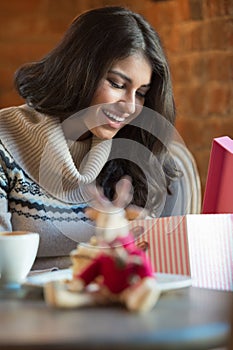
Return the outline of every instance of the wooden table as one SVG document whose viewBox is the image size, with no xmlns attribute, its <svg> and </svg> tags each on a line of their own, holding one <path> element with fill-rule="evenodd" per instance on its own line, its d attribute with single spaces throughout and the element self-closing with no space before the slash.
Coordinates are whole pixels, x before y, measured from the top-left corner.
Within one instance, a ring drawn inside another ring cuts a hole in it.
<svg viewBox="0 0 233 350">
<path fill-rule="evenodd" d="M 73 349 L 81 350 L 98 349 L 122 349 L 146 350 L 151 349 L 186 349 L 208 349 L 227 345 L 230 329 L 230 306 L 232 302 L 232 292 L 217 291 L 191 287 L 165 293 L 160 298 L 156 306 L 152 312 L 143 315 L 139 315 L 127 312 L 123 307 L 97 307 L 69 310 L 52 309 L 47 307 L 43 300 L 39 295 L 24 299 L 10 298 L 10 295 L 0 298 L 0 349 L 62 349 L 66 350 Z"/>
</svg>

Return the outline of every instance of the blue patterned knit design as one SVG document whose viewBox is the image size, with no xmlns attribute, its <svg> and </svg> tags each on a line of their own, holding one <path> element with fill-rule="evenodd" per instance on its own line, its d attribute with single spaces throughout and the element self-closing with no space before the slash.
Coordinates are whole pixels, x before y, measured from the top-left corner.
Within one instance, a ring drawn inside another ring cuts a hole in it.
<svg viewBox="0 0 233 350">
<path fill-rule="evenodd" d="M 41 189 L 38 184 L 31 180 L 17 164 L 1 143 L 0 144 L 0 206 L 1 210 L 0 215 L 0 229 L 1 227 L 1 219 L 4 215 L 4 207 L 11 213 L 13 221 L 15 216 L 21 217 L 26 219 L 30 218 L 36 221 L 41 220 L 45 222 L 69 222 L 86 221 L 87 219 L 84 213 L 85 203 L 79 203 L 76 205 L 71 205 L 60 201 L 50 195 Z M 3 228 L 4 231 L 7 228 Z"/>
</svg>

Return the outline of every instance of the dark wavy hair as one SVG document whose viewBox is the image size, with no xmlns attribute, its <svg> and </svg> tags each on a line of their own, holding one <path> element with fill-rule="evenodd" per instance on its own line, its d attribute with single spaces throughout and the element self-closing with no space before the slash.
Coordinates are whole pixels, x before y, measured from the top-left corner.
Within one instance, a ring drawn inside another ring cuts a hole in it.
<svg viewBox="0 0 233 350">
<path fill-rule="evenodd" d="M 169 66 L 158 34 L 141 15 L 122 7 L 111 6 L 91 10 L 84 13 L 74 19 L 64 36 L 58 45 L 40 61 L 24 65 L 15 74 L 15 86 L 19 93 L 31 107 L 40 112 L 53 116 L 60 116 L 62 121 L 71 115 L 90 106 L 94 94 L 100 81 L 116 60 L 124 58 L 137 52 L 142 52 L 151 64 L 153 70 L 151 83 L 151 87 L 145 98 L 145 107 L 157 113 L 171 125 L 175 123 L 175 110 Z M 151 118 L 144 120 L 142 114 L 136 118 L 140 121 L 137 126 L 129 124 L 121 129 L 117 134 L 114 139 L 122 138 L 132 140 L 148 149 L 154 157 L 142 159 L 140 167 L 135 163 L 121 157 L 121 152 L 114 153 L 114 141 L 112 155 L 102 170 L 97 181 L 104 189 L 105 194 L 112 199 L 115 183 L 125 174 L 130 175 L 133 181 L 134 191 L 133 203 L 147 208 L 156 213 L 162 202 L 162 196 L 168 192 L 170 180 L 177 176 L 174 165 L 168 156 L 166 141 L 171 137 L 171 128 L 163 128 L 161 137 L 155 136 L 157 126 L 152 113 Z M 135 142 L 132 142 L 132 148 L 126 151 L 135 152 Z M 151 132 L 145 131 L 143 122 L 147 122 L 147 128 Z M 160 175 L 162 171 L 166 177 Z M 119 159 L 116 154 L 120 154 Z"/>
</svg>

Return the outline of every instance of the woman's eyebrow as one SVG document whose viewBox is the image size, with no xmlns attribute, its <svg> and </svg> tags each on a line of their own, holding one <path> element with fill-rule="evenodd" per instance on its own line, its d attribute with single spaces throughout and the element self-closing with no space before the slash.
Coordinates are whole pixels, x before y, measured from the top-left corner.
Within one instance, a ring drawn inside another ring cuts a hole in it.
<svg viewBox="0 0 233 350">
<path fill-rule="evenodd" d="M 125 80 L 132 84 L 132 79 L 127 76 L 124 74 L 118 71 L 114 70 L 110 70 L 109 73 L 111 73 L 115 74 L 119 76 Z M 145 84 L 140 87 L 149 87 L 152 85 L 149 83 L 147 84 Z"/>
</svg>

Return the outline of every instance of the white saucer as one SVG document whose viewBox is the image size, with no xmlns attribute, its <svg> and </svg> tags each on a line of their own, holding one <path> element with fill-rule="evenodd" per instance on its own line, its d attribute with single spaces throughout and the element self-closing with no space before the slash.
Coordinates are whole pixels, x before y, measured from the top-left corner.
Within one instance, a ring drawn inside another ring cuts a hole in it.
<svg viewBox="0 0 233 350">
<path fill-rule="evenodd" d="M 162 292 L 166 291 L 183 288 L 190 287 L 192 284 L 192 280 L 190 276 L 173 274 L 161 273 L 156 273 L 155 275 L 160 288 Z"/>
<path fill-rule="evenodd" d="M 188 287 L 192 285 L 192 280 L 190 276 L 162 273 L 156 273 L 155 275 L 159 286 L 162 292 L 177 289 Z M 60 280 L 67 279 L 72 279 L 72 273 L 71 269 L 63 269 L 61 270 L 46 272 L 39 272 L 38 274 L 34 273 L 29 275 L 25 283 L 26 285 L 30 285 L 43 287 L 44 284 L 50 281 Z"/>
</svg>

